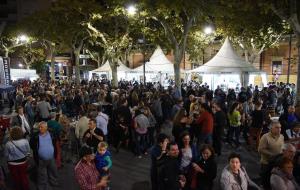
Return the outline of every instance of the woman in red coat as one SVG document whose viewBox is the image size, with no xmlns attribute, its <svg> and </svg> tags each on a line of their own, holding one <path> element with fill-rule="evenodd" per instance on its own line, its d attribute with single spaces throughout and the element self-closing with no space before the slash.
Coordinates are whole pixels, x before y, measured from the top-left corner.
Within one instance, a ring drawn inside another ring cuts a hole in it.
<svg viewBox="0 0 300 190">
<path fill-rule="evenodd" d="M 197 139 L 198 137 L 198 145 L 200 145 L 204 143 L 212 145 L 213 123 L 213 117 L 211 109 L 206 103 L 202 103 L 201 105 L 200 103 L 200 115 L 196 120 L 196 124 L 198 124 L 200 128 L 200 129 Z"/>
</svg>

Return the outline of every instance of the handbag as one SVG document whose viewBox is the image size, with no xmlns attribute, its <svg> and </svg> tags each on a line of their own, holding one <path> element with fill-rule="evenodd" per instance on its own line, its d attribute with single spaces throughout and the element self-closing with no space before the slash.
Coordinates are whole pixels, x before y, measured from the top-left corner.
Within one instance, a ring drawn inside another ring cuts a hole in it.
<svg viewBox="0 0 300 190">
<path fill-rule="evenodd" d="M 29 152 L 29 154 L 25 154 L 21 148 L 19 148 L 13 141 L 9 141 L 26 157 L 26 158 L 28 166 L 27 169 L 28 172 L 30 172 L 35 169 L 36 165 L 35 166 L 35 162 L 33 158 Z"/>
</svg>

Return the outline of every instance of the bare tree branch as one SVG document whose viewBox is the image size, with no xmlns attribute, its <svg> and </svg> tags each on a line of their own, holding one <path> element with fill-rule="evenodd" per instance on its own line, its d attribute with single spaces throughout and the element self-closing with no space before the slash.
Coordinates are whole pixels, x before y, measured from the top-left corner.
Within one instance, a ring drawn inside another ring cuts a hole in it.
<svg viewBox="0 0 300 190">
<path fill-rule="evenodd" d="M 167 23 L 162 20 L 164 19 L 159 19 L 155 17 L 151 17 L 155 20 L 160 23 L 163 27 L 165 31 L 166 36 L 170 42 L 171 43 L 175 45 L 176 46 L 178 46 L 178 43 L 171 28 L 170 27 Z"/>
</svg>

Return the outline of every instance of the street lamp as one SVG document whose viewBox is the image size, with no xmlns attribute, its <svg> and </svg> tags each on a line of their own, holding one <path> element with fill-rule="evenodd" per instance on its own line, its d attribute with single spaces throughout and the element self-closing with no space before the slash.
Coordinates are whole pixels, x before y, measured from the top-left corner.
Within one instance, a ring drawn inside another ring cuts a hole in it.
<svg viewBox="0 0 300 190">
<path fill-rule="evenodd" d="M 18 67 L 23 68 L 23 64 L 19 63 L 18 66 Z"/>
<path fill-rule="evenodd" d="M 204 33 L 207 35 L 211 34 L 212 32 L 213 34 L 213 28 L 210 26 L 206 26 L 204 29 Z"/>
<path fill-rule="evenodd" d="M 203 31 L 205 34 L 207 36 L 213 33 L 214 32 L 214 28 L 213 27 L 208 25 L 209 26 L 206 26 L 203 30 Z M 204 64 L 205 60 L 205 54 L 204 56 L 205 52 L 204 48 L 202 48 L 202 64 Z"/>
<path fill-rule="evenodd" d="M 135 6 L 133 5 L 131 5 L 127 7 L 127 10 L 128 14 L 132 16 L 136 14 L 137 10 Z"/>
<path fill-rule="evenodd" d="M 25 35 L 21 35 L 17 37 L 17 43 L 27 43 L 29 40 L 29 38 Z"/>
<path fill-rule="evenodd" d="M 139 44 L 143 44 L 143 51 L 142 49 L 143 57 L 143 81 L 144 85 L 146 84 L 145 67 L 145 61 L 146 63 L 145 56 L 145 48 L 146 44 L 145 35 L 143 32 L 143 36 L 142 39 L 138 39 L 138 42 Z M 126 10 L 127 10 L 127 11 L 130 16 L 134 16 L 137 12 L 137 8 L 133 5 L 129 5 L 131 6 L 128 6 Z M 144 23 L 145 26 L 145 19 L 143 23 Z"/>
</svg>

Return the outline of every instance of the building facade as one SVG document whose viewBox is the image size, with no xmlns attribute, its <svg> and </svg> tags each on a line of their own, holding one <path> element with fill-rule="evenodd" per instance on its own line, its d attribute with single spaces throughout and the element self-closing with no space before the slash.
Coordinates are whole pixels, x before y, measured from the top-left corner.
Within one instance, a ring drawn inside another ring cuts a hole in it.
<svg viewBox="0 0 300 190">
<path fill-rule="evenodd" d="M 289 73 L 289 82 L 292 83 L 296 84 L 297 80 L 298 54 L 298 52 L 296 44 L 296 39 L 292 38 L 291 48 L 290 49 L 289 42 L 289 37 L 286 37 L 282 39 L 282 40 L 278 45 L 277 47 L 267 49 L 261 54 L 259 64 L 256 64 L 257 67 L 267 73 L 269 83 L 270 82 L 272 81 L 277 82 L 282 82 L 286 83 L 287 81 L 288 75 Z M 288 74 L 289 56 L 289 50 L 291 49 L 290 71 Z"/>
</svg>

